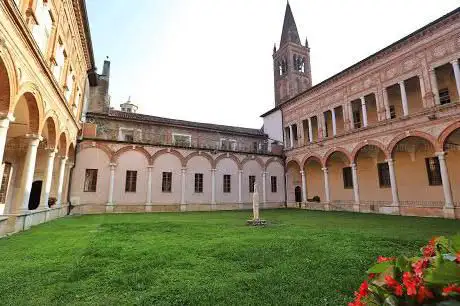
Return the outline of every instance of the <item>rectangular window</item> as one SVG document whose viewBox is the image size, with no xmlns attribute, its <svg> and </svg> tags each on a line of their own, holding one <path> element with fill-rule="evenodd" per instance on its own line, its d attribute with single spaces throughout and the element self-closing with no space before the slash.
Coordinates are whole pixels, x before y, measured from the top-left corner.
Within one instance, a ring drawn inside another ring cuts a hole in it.
<svg viewBox="0 0 460 306">
<path fill-rule="evenodd" d="M 11 170 L 11 163 L 5 163 L 4 166 L 3 176 L 1 181 L 0 194 L 0 203 L 6 203 L 7 192 L 8 188 Z"/>
<path fill-rule="evenodd" d="M 127 172 L 126 170 L 126 177 L 125 188 L 125 192 L 136 192 L 137 176 L 137 171 L 132 171 L 128 170 Z"/>
<path fill-rule="evenodd" d="M 344 187 L 345 189 L 349 189 L 353 188 L 353 184 L 352 171 L 351 167 L 347 167 L 343 168 L 343 181 Z"/>
<path fill-rule="evenodd" d="M 134 138 L 133 140 L 133 134 L 131 133 L 126 133 L 124 136 L 124 141 L 129 142 L 133 142 Z"/>
<path fill-rule="evenodd" d="M 224 175 L 223 178 L 223 192 L 226 193 L 230 193 L 231 191 L 231 175 Z"/>
<path fill-rule="evenodd" d="M 236 151 L 237 145 L 237 144 L 236 140 L 222 139 L 220 141 L 220 148 L 223 150 L 229 150 Z"/>
<path fill-rule="evenodd" d="M 393 105 L 391 105 L 389 106 L 390 110 L 390 118 L 392 119 L 396 118 L 396 113 L 395 106 Z"/>
<path fill-rule="evenodd" d="M 173 134 L 173 145 L 177 146 L 186 147 L 191 147 L 191 136 L 189 135 Z"/>
<path fill-rule="evenodd" d="M 271 192 L 273 193 L 277 193 L 277 177 L 275 176 L 271 176 Z"/>
<path fill-rule="evenodd" d="M 96 169 L 86 169 L 84 187 L 84 192 L 96 192 L 97 182 L 97 178 L 98 170 Z"/>
<path fill-rule="evenodd" d="M 163 172 L 162 175 L 162 192 L 166 192 L 170 193 L 172 190 L 172 172 Z"/>
<path fill-rule="evenodd" d="M 445 89 L 440 89 L 439 92 L 440 104 L 442 105 L 450 103 L 451 101 L 449 93 L 448 88 L 443 88 Z"/>
<path fill-rule="evenodd" d="M 201 173 L 195 173 L 195 193 L 203 193 L 203 174 Z"/>
<path fill-rule="evenodd" d="M 75 79 L 72 67 L 69 67 L 69 70 L 67 76 L 65 87 L 66 93 L 65 91 L 65 96 L 68 102 L 70 101 L 73 89 L 73 84 Z"/>
<path fill-rule="evenodd" d="M 425 158 L 426 164 L 427 173 L 430 187 L 431 186 L 437 186 L 442 185 L 442 180 L 440 170 L 440 166 L 439 161 L 437 157 L 432 157 L 430 158 Z"/>
<path fill-rule="evenodd" d="M 356 128 L 360 128 L 361 126 L 361 121 L 360 112 L 358 111 L 354 111 L 353 113 L 353 117 L 354 127 Z"/>
<path fill-rule="evenodd" d="M 391 185 L 389 169 L 388 163 L 379 163 L 377 164 L 378 170 L 378 175 L 380 188 L 384 188 L 391 187 Z"/>
<path fill-rule="evenodd" d="M 256 178 L 255 176 L 251 175 L 249 177 L 249 192 L 252 193 L 254 192 L 254 186 Z"/>
<path fill-rule="evenodd" d="M 297 126 L 295 123 L 293 126 L 292 124 L 293 136 L 293 140 L 296 141 L 298 140 L 297 127 Z"/>
<path fill-rule="evenodd" d="M 56 44 L 55 57 L 55 65 L 53 69 L 53 73 L 55 78 L 58 83 L 59 84 L 60 84 L 61 78 L 62 69 L 63 69 L 65 61 L 65 57 L 66 57 L 63 43 L 61 39 L 58 39 L 58 43 Z"/>
</svg>

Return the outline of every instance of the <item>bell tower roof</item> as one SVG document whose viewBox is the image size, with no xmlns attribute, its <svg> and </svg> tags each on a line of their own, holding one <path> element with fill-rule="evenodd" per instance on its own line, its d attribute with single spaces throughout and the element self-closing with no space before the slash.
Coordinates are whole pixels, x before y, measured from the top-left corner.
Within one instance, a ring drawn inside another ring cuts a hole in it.
<svg viewBox="0 0 460 306">
<path fill-rule="evenodd" d="M 297 28 L 292 11 L 288 0 L 286 7 L 282 33 L 280 43 L 280 47 L 290 42 L 300 45 L 301 45 L 301 43 Z"/>
</svg>

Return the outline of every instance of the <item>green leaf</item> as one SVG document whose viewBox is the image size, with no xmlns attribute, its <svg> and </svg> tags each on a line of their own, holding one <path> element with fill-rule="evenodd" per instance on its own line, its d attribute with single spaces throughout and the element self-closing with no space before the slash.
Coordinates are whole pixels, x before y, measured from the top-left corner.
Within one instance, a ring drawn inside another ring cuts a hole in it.
<svg viewBox="0 0 460 306">
<path fill-rule="evenodd" d="M 460 306 L 460 302 L 453 300 L 449 300 L 451 301 L 444 301 L 437 304 L 435 305 L 438 306 Z"/>
<path fill-rule="evenodd" d="M 454 250 L 456 252 L 460 252 L 460 235 L 456 235 L 452 237 L 451 236 L 450 243 L 451 241 L 451 246 Z"/>
<path fill-rule="evenodd" d="M 400 271 L 405 272 L 410 272 L 411 270 L 411 262 L 405 257 L 401 257 L 403 256 L 396 258 L 396 266 Z"/>
<path fill-rule="evenodd" d="M 386 261 L 388 262 L 384 262 L 378 263 L 371 267 L 367 272 L 368 274 L 375 273 L 373 274 L 380 273 L 381 273 L 385 271 L 390 267 L 394 265 L 395 264 L 391 261 Z"/>
<path fill-rule="evenodd" d="M 460 267 L 456 263 L 448 261 L 444 261 L 443 263 L 438 263 L 436 267 L 427 270 L 424 279 L 428 283 L 438 285 L 445 285 L 455 283 L 460 283 Z"/>
<path fill-rule="evenodd" d="M 385 300 L 383 305 L 386 306 L 396 306 L 398 305 L 398 301 L 396 297 L 392 295 L 388 296 Z"/>
</svg>

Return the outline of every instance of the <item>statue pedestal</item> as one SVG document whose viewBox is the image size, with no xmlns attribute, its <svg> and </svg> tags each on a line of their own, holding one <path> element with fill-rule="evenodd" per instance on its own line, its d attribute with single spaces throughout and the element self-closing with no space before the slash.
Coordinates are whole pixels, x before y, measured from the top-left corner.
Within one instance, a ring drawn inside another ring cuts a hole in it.
<svg viewBox="0 0 460 306">
<path fill-rule="evenodd" d="M 251 220 L 247 220 L 246 223 L 247 225 L 256 226 L 264 226 L 268 225 L 268 224 L 266 220 L 258 219 L 255 219 Z"/>
</svg>

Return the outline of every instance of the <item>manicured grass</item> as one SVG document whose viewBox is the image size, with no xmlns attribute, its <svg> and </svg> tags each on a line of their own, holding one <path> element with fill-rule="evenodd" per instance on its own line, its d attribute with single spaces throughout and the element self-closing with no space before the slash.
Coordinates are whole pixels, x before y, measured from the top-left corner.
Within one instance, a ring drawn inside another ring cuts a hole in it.
<svg viewBox="0 0 460 306">
<path fill-rule="evenodd" d="M 0 304 L 5 305 L 193 305 L 201 304 L 242 305 L 291 305 L 295 304 L 314 305 L 346 305 L 364 277 L 364 272 L 378 255 L 413 254 L 434 235 L 453 234 L 460 231 L 460 222 L 452 220 L 400 217 L 346 213 L 330 213 L 295 210 L 262 211 L 262 216 L 272 222 L 271 226 L 264 228 L 254 228 L 244 225 L 251 212 L 223 212 L 111 215 L 69 217 L 35 227 L 28 231 L 0 240 Z"/>
</svg>

